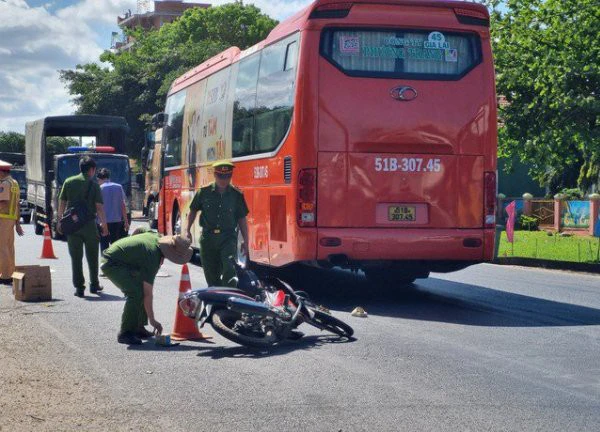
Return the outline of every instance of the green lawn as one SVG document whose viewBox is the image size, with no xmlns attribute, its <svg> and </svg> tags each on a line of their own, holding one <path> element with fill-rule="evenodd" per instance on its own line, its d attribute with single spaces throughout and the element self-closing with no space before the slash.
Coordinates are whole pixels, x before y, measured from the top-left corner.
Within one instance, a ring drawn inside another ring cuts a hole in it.
<svg viewBox="0 0 600 432">
<path fill-rule="evenodd" d="M 599 239 L 591 236 L 584 236 L 574 235 L 571 237 L 563 237 L 556 235 L 549 236 L 545 231 L 515 231 L 514 236 L 514 244 L 507 242 L 506 232 L 502 231 L 498 253 L 498 257 L 523 257 L 575 262 L 598 262 L 598 253 Z"/>
</svg>

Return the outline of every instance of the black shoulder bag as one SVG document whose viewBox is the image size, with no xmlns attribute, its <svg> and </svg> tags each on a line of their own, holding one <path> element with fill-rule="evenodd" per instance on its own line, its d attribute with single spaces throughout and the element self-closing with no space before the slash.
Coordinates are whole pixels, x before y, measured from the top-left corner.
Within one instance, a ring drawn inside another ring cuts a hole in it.
<svg viewBox="0 0 600 432">
<path fill-rule="evenodd" d="M 80 230 L 84 225 L 95 217 L 89 210 L 87 201 L 92 184 L 92 180 L 88 180 L 88 185 L 87 190 L 82 201 L 75 202 L 71 207 L 67 208 L 60 221 L 61 226 L 61 230 L 64 235 L 70 235 Z"/>
</svg>

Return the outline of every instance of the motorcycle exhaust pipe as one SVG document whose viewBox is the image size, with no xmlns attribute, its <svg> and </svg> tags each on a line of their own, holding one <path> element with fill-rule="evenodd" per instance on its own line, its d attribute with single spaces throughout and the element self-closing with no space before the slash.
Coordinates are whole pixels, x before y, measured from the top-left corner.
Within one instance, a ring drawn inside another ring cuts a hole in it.
<svg viewBox="0 0 600 432">
<path fill-rule="evenodd" d="M 260 315 L 266 315 L 274 317 L 278 317 L 279 316 L 277 312 L 271 309 L 268 305 L 249 300 L 247 300 L 235 297 L 230 297 L 227 302 L 227 307 L 228 309 L 236 312 L 249 314 Z"/>
</svg>

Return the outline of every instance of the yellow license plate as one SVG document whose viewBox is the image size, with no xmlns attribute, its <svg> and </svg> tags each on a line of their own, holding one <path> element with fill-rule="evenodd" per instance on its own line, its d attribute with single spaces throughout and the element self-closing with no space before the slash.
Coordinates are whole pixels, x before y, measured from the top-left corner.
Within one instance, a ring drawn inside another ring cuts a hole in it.
<svg viewBox="0 0 600 432">
<path fill-rule="evenodd" d="M 413 206 L 389 206 L 388 209 L 388 221 L 416 221 L 416 208 Z"/>
</svg>

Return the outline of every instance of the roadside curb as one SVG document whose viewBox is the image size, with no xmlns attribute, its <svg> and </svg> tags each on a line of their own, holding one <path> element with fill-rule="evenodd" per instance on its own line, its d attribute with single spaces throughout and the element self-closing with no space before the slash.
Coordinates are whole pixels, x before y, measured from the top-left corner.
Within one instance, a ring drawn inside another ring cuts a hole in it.
<svg viewBox="0 0 600 432">
<path fill-rule="evenodd" d="M 600 273 L 600 264 L 582 263 L 539 259 L 519 257 L 505 257 L 497 258 L 492 262 L 500 265 L 510 265 L 530 267 L 537 267 L 549 269 L 596 273 Z"/>
</svg>

